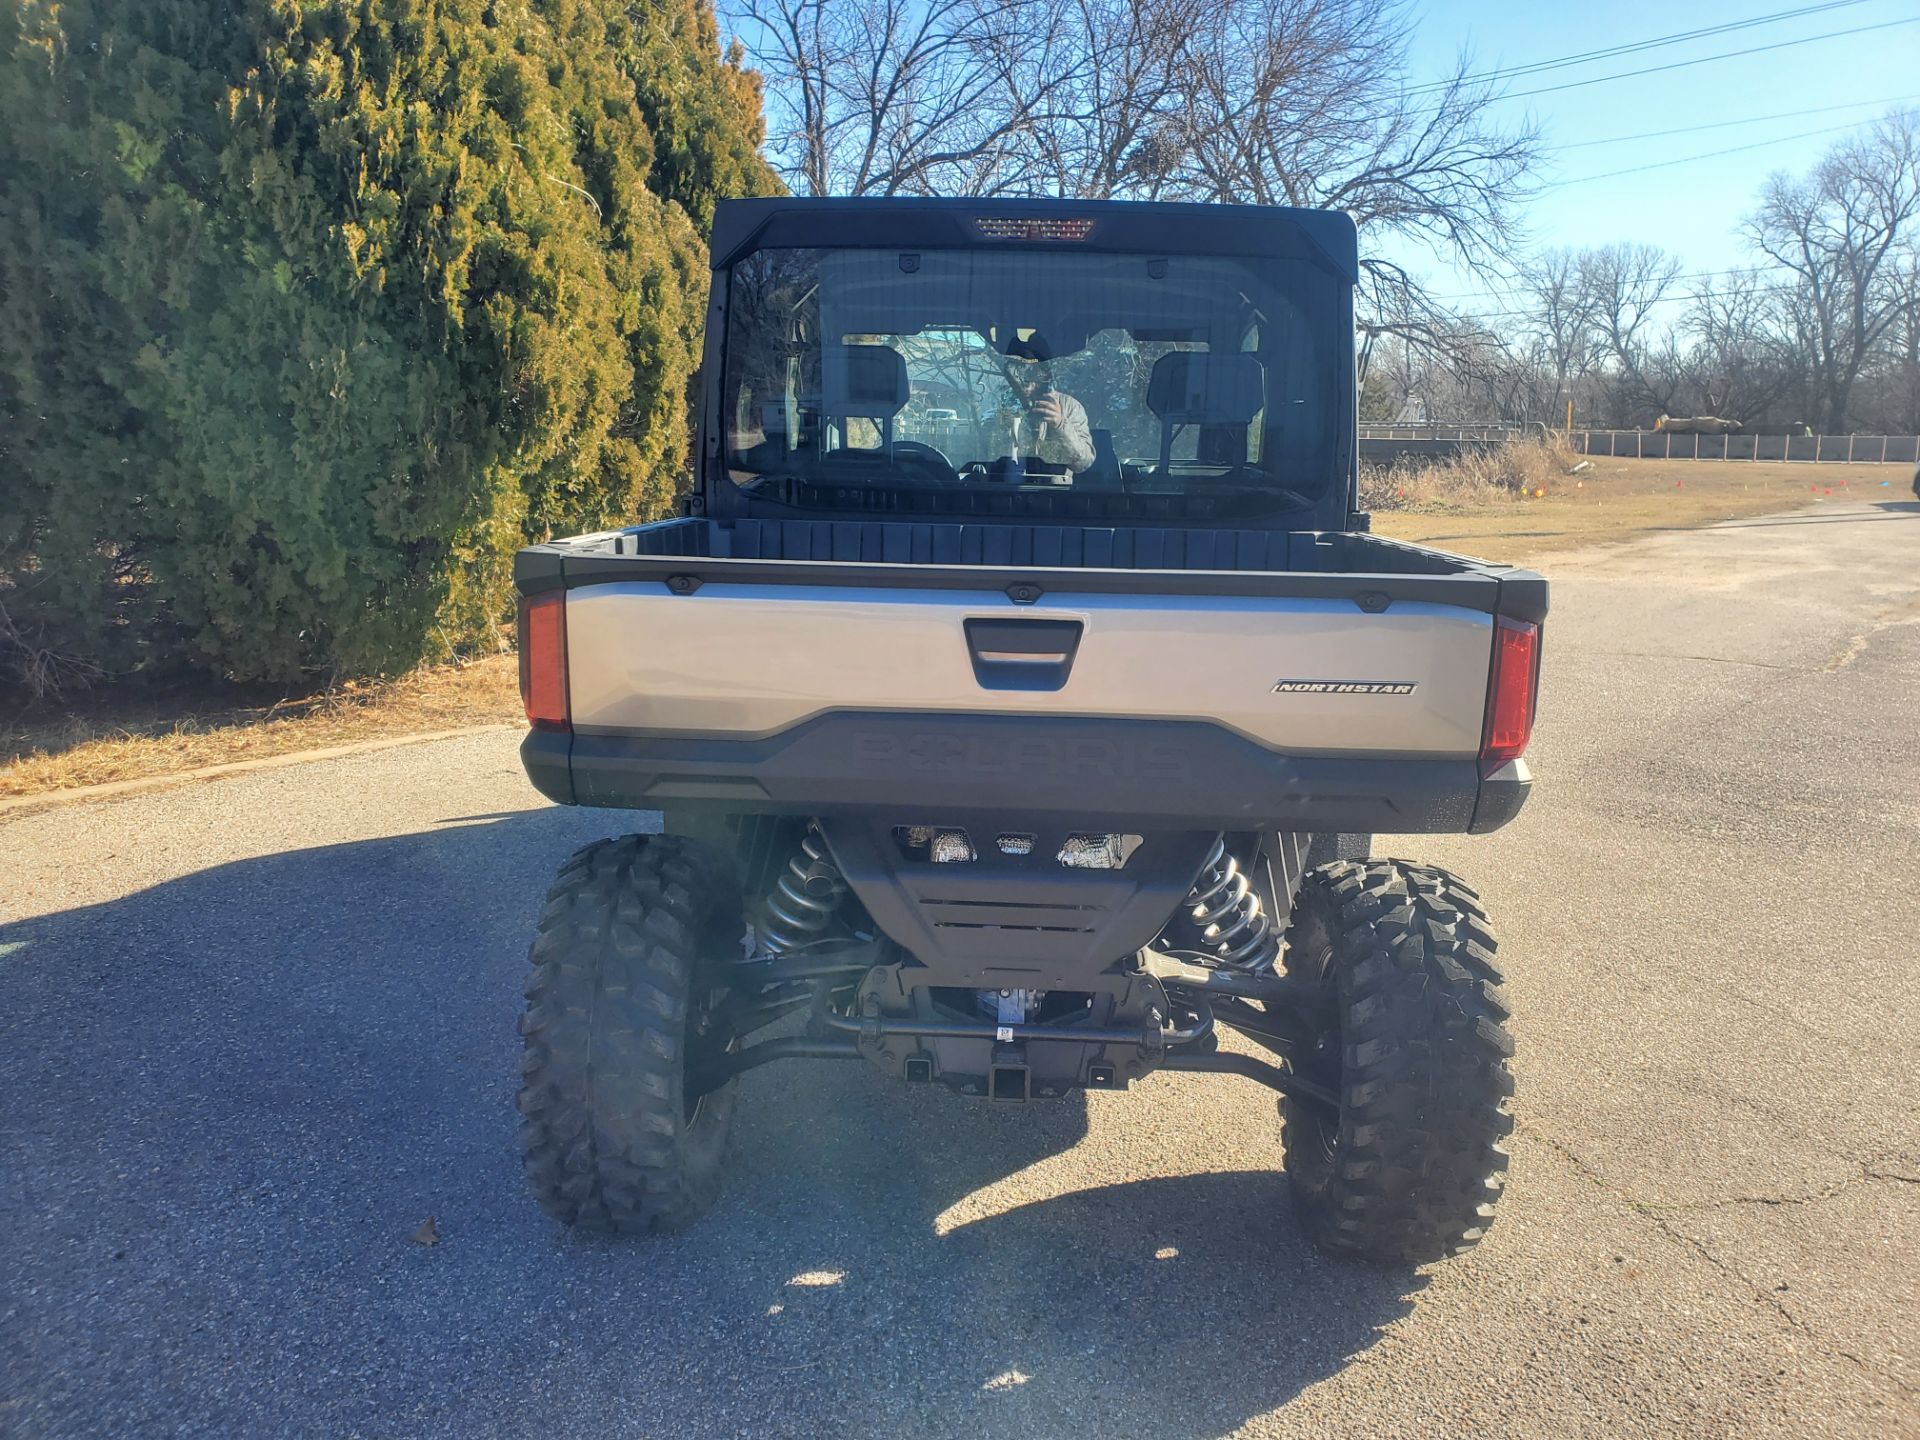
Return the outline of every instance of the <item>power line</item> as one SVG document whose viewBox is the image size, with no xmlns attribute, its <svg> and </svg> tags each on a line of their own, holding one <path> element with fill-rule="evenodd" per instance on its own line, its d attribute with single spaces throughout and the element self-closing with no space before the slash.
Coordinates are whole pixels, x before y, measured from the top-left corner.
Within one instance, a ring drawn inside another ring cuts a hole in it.
<svg viewBox="0 0 1920 1440">
<path fill-rule="evenodd" d="M 1526 98 L 1625 79 L 1635 79 L 1710 62 L 1769 52 L 1824 40 L 1873 32 L 1920 22 L 1920 15 L 1844 30 L 1830 32 L 1733 51 L 1714 54 L 1628 72 L 1619 72 L 1501 96 L 1502 101 Z"/>
<path fill-rule="evenodd" d="M 1619 177 L 1753 150 L 1776 144 L 1823 134 L 1856 129 L 1862 121 L 1851 124 L 1820 129 L 1696 155 L 1676 158 L 1610 172 L 1550 183 L 1546 188 L 1550 189 L 1602 179 Z M 1720 278 L 1733 275 L 1762 273 L 1767 267 L 1735 267 L 1719 271 L 1689 272 L 1676 275 L 1674 279 L 1695 280 Z M 1506 292 L 1484 291 L 1458 292 L 1430 297 L 1436 300 L 1466 299 L 1484 297 L 1501 298 Z M 1861 102 L 1879 104 L 1885 101 Z M 1702 298 L 1696 296 L 1672 298 Z"/>
<path fill-rule="evenodd" d="M 1791 48 L 1822 40 L 1872 32 L 1920 22 L 1920 15 L 1897 20 L 1810 36 L 1680 61 L 1665 65 L 1574 81 L 1500 97 L 1504 99 L 1516 99 L 1690 67 L 1698 64 Z M 1552 147 L 1555 152 L 1722 128 L 1882 104 L 1896 104 L 1920 97 L 1904 96 L 1883 100 L 1865 101 L 1689 127 L 1682 127 Z M 1547 186 L 1553 188 L 1696 162 L 1827 133 L 1856 128 L 1861 122 L 1852 123 L 1753 143 L 1595 175 L 1577 177 Z M 1466 79 L 1498 78 L 1500 74 L 1526 73 L 1530 69 L 1548 69 L 1605 57 L 1611 53 L 1625 53 L 1627 46 L 1613 52 L 1594 52 L 1503 72 L 1491 72 Z M 1704 280 L 1742 274 L 1751 276 L 1763 273 L 1764 267 L 1741 268 L 1676 275 L 1675 279 Z M 1461 319 L 1476 320 L 1529 317 L 1537 313 L 1533 310 L 1521 309 L 1462 314 Z M 1708 294 L 1691 293 L 1660 297 L 1649 306 L 1696 301 L 1711 298 Z M 1638 43 L 1631 49 L 1642 49 L 1710 32 L 1703 31 Z M 1465 299 L 1481 296 L 1496 297 L 1503 292 L 1480 291 L 1430 297 L 1436 300 Z M 1830 7 L 1809 7 L 1808 11 L 1786 12 L 1745 22 L 1749 26 L 1823 8 L 1844 8 L 1838 4 Z M 1781 294 L 1793 287 L 1778 284 L 1757 287 L 1762 294 Z M 1446 87 L 1449 81 L 1418 88 L 1423 91 Z"/>
<path fill-rule="evenodd" d="M 1542 188 L 1551 189 L 1598 180 L 1626 176 L 1746 152 L 1796 140 L 1857 129 L 1867 121 L 1822 128 L 1718 150 L 1549 183 Z M 1766 267 L 1736 267 L 1727 270 L 1689 273 L 1675 276 L 1679 279 L 1707 279 L 1739 274 L 1756 274 Z M 1480 296 L 1499 296 L 1505 292 L 1477 291 L 1432 297 L 1436 299 L 1474 298 Z M 1719 128 L 1712 125 L 1665 132 L 1651 132 L 1643 136 L 1616 137 L 1621 140 L 1652 138 L 1664 133 L 1685 133 L 1689 130 Z M 1720 122 L 1720 125 L 1754 123 L 1763 120 L 1787 117 L 1783 115 L 1743 121 Z M 1855 103 L 1878 105 L 1919 97 L 1894 97 L 1892 101 L 1883 100 Z M 1848 106 L 1821 107 L 1825 110 L 1852 108 Z M 1582 147 L 1576 145 L 1556 148 L 1562 150 Z M 1803 113 L 1822 113 L 1817 110 Z"/>
<path fill-rule="evenodd" d="M 1572 143 L 1548 147 L 1554 153 L 1746 125 L 1827 113 L 1848 109 L 1900 104 L 1920 99 L 1920 93 L 1874 100 L 1865 100 L 1836 105 L 1674 128 Z"/>
<path fill-rule="evenodd" d="M 1591 146 L 1662 137 L 1669 135 L 1791 118 L 1797 115 L 1827 113 L 1834 110 L 1901 103 L 1910 100 L 1920 100 L 1920 95 L 1881 98 L 1880 99 L 1744 119 L 1666 130 L 1552 147 L 1554 153 Z M 1785 142 L 1828 132 L 1816 130 L 1694 156 L 1681 157 L 1602 175 L 1579 177 L 1559 182 L 1551 182 L 1544 188 L 1551 188 L 1686 163 Z M 1765 267 L 1736 267 L 1725 270 L 1683 273 L 1674 278 L 1690 280 L 1719 278 L 1732 275 L 1760 273 Z M 1508 292 L 1482 290 L 1431 296 L 1436 300 L 1500 297 Z M 1835 131 L 1851 129 L 1865 122 L 1829 127 Z"/>
<path fill-rule="evenodd" d="M 1635 42 L 1461 76 L 1458 81 L 1482 82 L 1506 79 L 1584 64 L 1667 45 L 1718 35 L 1860 4 L 1866 0 L 1830 0 L 1824 3 L 1657 37 Z M 1456 81 L 1440 81 L 1413 87 L 1406 93 L 1417 94 L 1446 88 Z"/>
<path fill-rule="evenodd" d="M 1860 122 L 1850 124 L 1825 127 L 1738 146 L 1591 175 L 1581 176 L 1546 184 L 1543 189 L 1556 189 L 1588 182 L 1637 174 L 1750 151 L 1796 140 L 1857 129 Z"/>
</svg>

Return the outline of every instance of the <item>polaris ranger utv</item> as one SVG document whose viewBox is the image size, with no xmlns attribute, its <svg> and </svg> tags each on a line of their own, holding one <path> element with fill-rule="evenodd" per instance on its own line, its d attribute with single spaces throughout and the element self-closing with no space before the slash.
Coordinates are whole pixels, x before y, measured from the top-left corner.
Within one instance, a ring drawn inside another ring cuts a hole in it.
<svg viewBox="0 0 1920 1440">
<path fill-rule="evenodd" d="M 1368 858 L 1373 832 L 1483 833 L 1506 824 L 1523 804 L 1547 584 L 1537 575 L 1372 537 L 1356 506 L 1355 233 L 1340 213 L 1166 204 L 774 199 L 723 203 L 716 215 L 694 488 L 679 519 L 526 548 L 517 559 L 528 776 L 557 803 L 662 811 L 664 832 L 593 843 L 560 870 L 532 944 L 521 1102 L 525 1163 L 540 1204 L 565 1223 L 634 1232 L 689 1223 L 715 1199 L 741 1072 L 770 1063 L 853 1061 L 993 1103 L 1123 1089 L 1159 1070 L 1239 1075 L 1279 1092 L 1286 1171 L 1303 1226 L 1329 1251 L 1405 1263 L 1467 1248 L 1487 1227 L 1503 1176 L 1511 1078 L 1493 930 L 1473 888 L 1430 865 Z"/>
</svg>

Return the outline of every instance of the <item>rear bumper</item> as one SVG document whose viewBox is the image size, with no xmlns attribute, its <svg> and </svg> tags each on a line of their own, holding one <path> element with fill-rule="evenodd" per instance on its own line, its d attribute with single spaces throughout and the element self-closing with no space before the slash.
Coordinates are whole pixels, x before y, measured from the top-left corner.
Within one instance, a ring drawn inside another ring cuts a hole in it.
<svg viewBox="0 0 1920 1440">
<path fill-rule="evenodd" d="M 801 815 L 855 814 L 923 825 L 979 814 L 1134 828 L 1479 834 L 1499 828 L 1520 811 L 1532 783 L 1525 762 L 1512 762 L 1483 779 L 1476 759 L 1300 757 L 1276 753 L 1229 731 L 1203 722 L 832 712 L 760 740 L 531 731 L 522 745 L 523 762 L 535 788 L 560 804 L 635 809 L 690 808 Z"/>
</svg>

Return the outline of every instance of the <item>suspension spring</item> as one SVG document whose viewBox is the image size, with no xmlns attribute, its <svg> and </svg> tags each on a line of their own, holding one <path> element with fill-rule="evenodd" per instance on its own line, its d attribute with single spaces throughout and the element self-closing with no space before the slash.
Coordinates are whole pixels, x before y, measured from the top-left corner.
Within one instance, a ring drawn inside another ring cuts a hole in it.
<svg viewBox="0 0 1920 1440">
<path fill-rule="evenodd" d="M 1249 971 L 1269 968 L 1278 955 L 1279 938 L 1250 882 L 1226 847 L 1224 835 L 1215 840 L 1188 900 L 1191 919 L 1201 935 L 1201 948 L 1224 964 Z"/>
<path fill-rule="evenodd" d="M 847 890 L 846 882 L 833 861 L 818 827 L 810 823 L 796 853 L 792 856 L 765 905 L 766 916 L 761 938 L 768 953 L 778 954 L 793 951 L 819 937 L 827 929 Z"/>
</svg>

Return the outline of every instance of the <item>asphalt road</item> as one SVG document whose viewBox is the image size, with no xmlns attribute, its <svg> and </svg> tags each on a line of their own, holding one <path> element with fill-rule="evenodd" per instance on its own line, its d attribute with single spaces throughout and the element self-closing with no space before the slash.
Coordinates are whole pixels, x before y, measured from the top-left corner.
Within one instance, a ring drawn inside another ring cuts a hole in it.
<svg viewBox="0 0 1920 1440">
<path fill-rule="evenodd" d="M 549 875 L 570 849 L 633 818 L 548 808 L 523 782 L 509 736 L 472 737 L 20 817 L 0 828 L 0 1433 L 41 1434 L 1173 1436 L 1248 1434 L 1920 1435 L 1920 508 L 1910 503 L 1759 520 L 1556 560 L 1534 802 L 1509 830 L 1488 838 L 1383 839 L 1380 848 L 1453 865 L 1481 886 L 1503 930 L 1520 1042 L 1514 1171 L 1499 1225 L 1476 1253 L 1423 1271 L 1379 1270 L 1318 1258 L 1291 1222 L 1267 1093 L 1233 1078 L 1157 1077 L 1128 1094 L 1011 1111 L 895 1086 L 855 1066 L 769 1068 L 746 1080 L 734 1183 L 711 1219 L 684 1236 L 638 1244 L 578 1239 L 546 1222 L 523 1191 L 513 1139 L 517 996 L 528 930 Z M 408 1243 L 431 1214 L 442 1242 Z"/>
</svg>

